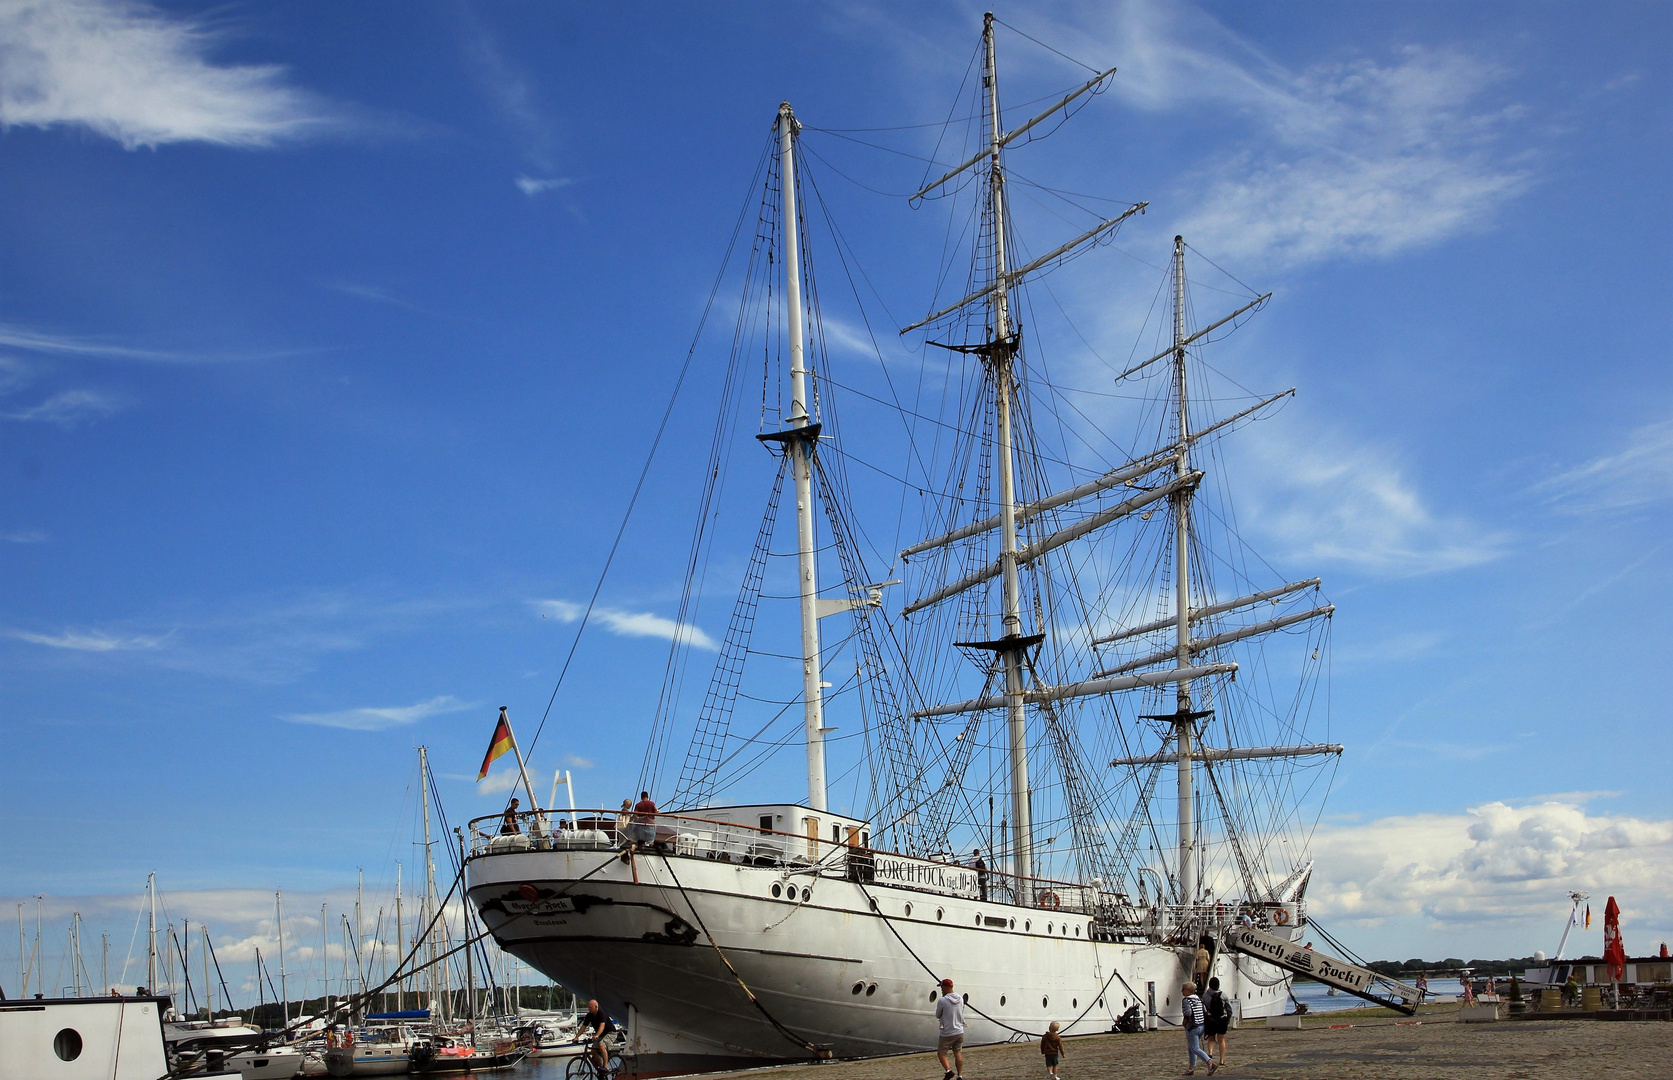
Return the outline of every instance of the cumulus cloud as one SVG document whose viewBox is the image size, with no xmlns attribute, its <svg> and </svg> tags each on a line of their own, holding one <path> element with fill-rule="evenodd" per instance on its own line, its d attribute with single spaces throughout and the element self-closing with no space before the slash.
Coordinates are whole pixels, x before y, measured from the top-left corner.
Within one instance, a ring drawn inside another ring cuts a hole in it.
<svg viewBox="0 0 1673 1080">
<path fill-rule="evenodd" d="M 114 395 L 94 390 L 74 389 L 54 394 L 32 406 L 0 412 L 0 417 L 15 421 L 52 423 L 65 428 L 73 428 L 82 423 L 105 418 L 120 410 L 124 402 Z"/>
<path fill-rule="evenodd" d="M 215 65 L 207 57 L 222 36 L 204 21 L 170 16 L 153 7 L 130 0 L 8 0 L 0 5 L 0 128 L 81 126 L 131 149 L 194 141 L 241 147 L 264 147 L 313 133 L 330 123 L 314 97 L 287 84 L 283 69 L 274 65 Z"/>
<path fill-rule="evenodd" d="M 648 637 L 674 641 L 711 651 L 718 651 L 718 643 L 698 627 L 649 613 L 623 611 L 618 609 L 594 607 L 591 618 L 600 622 L 610 633 L 627 637 Z M 560 600 L 533 601 L 533 606 L 545 617 L 568 623 L 579 621 L 585 610 L 582 605 Z"/>
<path fill-rule="evenodd" d="M 475 707 L 472 703 L 462 702 L 449 695 L 443 695 L 413 705 L 397 707 L 365 707 L 318 713 L 290 714 L 281 718 L 291 722 L 362 731 L 379 731 L 394 727 L 409 725 L 433 716 L 459 712 Z"/>
<path fill-rule="evenodd" d="M 1622 449 L 1558 473 L 1536 486 L 1535 491 L 1557 507 L 1575 513 L 1625 510 L 1673 498 L 1673 419 L 1645 424 L 1629 433 Z"/>
<path fill-rule="evenodd" d="M 1505 923 L 1547 924 L 1559 920 L 1564 897 L 1570 888 L 1620 896 L 1632 910 L 1636 925 L 1664 931 L 1673 925 L 1673 906 L 1664 885 L 1673 878 L 1673 821 L 1590 813 L 1584 795 L 1551 796 L 1522 806 L 1493 801 L 1460 814 L 1417 814 L 1384 818 L 1364 824 L 1321 827 L 1311 844 L 1319 866 L 1309 895 L 1311 906 L 1324 920 L 1347 919 L 1369 926 L 1404 917 L 1420 917 L 1436 930 L 1479 931 Z"/>
<path fill-rule="evenodd" d="M 90 631 L 65 630 L 57 635 L 20 630 L 7 630 L 6 636 L 29 643 L 52 648 L 76 651 L 100 653 L 119 651 L 155 649 L 163 642 L 163 637 L 137 635 L 119 636 L 96 630 Z"/>
</svg>

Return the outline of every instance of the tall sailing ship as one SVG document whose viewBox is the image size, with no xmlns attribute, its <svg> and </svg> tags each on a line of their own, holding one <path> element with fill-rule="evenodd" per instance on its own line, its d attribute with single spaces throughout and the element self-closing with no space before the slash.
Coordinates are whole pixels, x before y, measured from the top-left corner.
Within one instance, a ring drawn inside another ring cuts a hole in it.
<svg viewBox="0 0 1673 1080">
<path fill-rule="evenodd" d="M 674 641 L 643 774 L 647 788 L 673 793 L 640 843 L 620 834 L 614 811 L 525 812 L 522 832 L 502 835 L 499 816 L 472 823 L 467 895 L 500 946 L 627 1023 L 629 1071 L 641 1076 L 927 1049 L 934 1044 L 933 1003 L 946 976 L 965 999 L 970 1044 L 1037 1037 L 1054 1020 L 1069 1034 L 1103 1031 L 1135 1007 L 1150 1024 L 1177 1024 L 1199 944 L 1240 925 L 1298 942 L 1306 922 L 1307 840 L 1342 748 L 1311 734 L 1326 723 L 1329 606 L 1317 578 L 1287 581 L 1242 542 L 1220 464 L 1220 440 L 1288 396 L 1248 397 L 1213 415 L 1235 392 L 1206 392 L 1202 348 L 1268 300 L 1251 292 L 1204 326 L 1192 319 L 1185 242 L 1176 237 L 1165 273 L 1161 349 L 1116 373 L 1136 435 L 1127 450 L 1093 424 L 1070 447 L 1046 445 L 1068 399 L 1019 325 L 1031 281 L 1106 240 L 1147 204 L 1130 205 L 1038 258 L 1019 259 L 1005 155 L 1090 100 L 1115 73 L 1105 70 L 1008 131 L 1003 123 L 991 14 L 975 59 L 967 122 L 973 153 L 913 196 L 966 206 L 969 257 L 958 299 L 900 332 L 949 364 L 941 417 L 900 410 L 919 429 L 899 500 L 918 499 L 926 538 L 903 549 L 886 573 L 863 556 L 807 250 L 809 206 L 799 183 L 801 126 L 783 104 L 757 179 L 763 193 L 679 619 L 692 619 L 713 548 L 718 490 L 731 477 L 729 424 L 761 364 L 762 422 L 756 437 L 775 465 L 763 517 L 695 724 L 681 721 L 680 681 L 694 657 L 690 638 Z M 728 797 L 779 742 L 767 734 L 775 717 L 800 714 L 807 779 L 806 801 L 731 804 Z M 1256 958 L 1214 949 L 1212 971 L 1244 1019 L 1285 1012 L 1290 973 Z M 777 556 L 794 559 L 800 647 L 755 634 Z M 854 796 L 847 812 L 833 810 L 827 775 L 828 704 L 843 711 Z M 777 658 L 800 662 L 799 691 L 774 703 L 743 690 L 746 667 Z M 773 551 L 786 477 L 794 495 L 795 553 Z M 761 731 L 733 732 L 740 697 L 764 718 Z M 669 737 L 689 725 L 690 746 L 675 772 Z"/>
</svg>

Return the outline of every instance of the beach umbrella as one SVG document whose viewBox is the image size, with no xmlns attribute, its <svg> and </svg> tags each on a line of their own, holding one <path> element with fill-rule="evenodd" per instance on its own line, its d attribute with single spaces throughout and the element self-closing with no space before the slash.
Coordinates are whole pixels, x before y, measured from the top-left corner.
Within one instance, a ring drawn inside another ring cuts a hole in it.
<svg viewBox="0 0 1673 1080">
<path fill-rule="evenodd" d="M 1603 960 L 1608 965 L 1612 982 L 1620 982 L 1624 977 L 1626 955 L 1622 941 L 1619 922 L 1620 909 L 1612 895 L 1608 900 L 1605 911 Z"/>
</svg>

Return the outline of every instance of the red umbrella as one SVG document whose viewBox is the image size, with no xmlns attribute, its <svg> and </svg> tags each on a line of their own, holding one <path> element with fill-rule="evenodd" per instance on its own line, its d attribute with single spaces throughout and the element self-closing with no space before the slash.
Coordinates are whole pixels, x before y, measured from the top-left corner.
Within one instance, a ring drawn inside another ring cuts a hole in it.
<svg viewBox="0 0 1673 1080">
<path fill-rule="evenodd" d="M 1608 899 L 1605 911 L 1603 959 L 1609 967 L 1611 981 L 1618 982 L 1624 979 L 1624 969 L 1626 961 L 1626 955 L 1622 941 L 1619 922 L 1620 910 L 1613 896 Z"/>
</svg>

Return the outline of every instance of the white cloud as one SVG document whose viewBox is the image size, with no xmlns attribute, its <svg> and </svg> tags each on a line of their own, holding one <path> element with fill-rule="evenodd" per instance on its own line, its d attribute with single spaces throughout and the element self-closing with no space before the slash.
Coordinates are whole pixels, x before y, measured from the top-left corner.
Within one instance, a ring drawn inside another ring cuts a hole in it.
<svg viewBox="0 0 1673 1080">
<path fill-rule="evenodd" d="M 1387 57 L 1332 60 L 1294 71 L 1280 65 L 1198 8 L 1131 1 L 1086 9 L 1078 27 L 1055 27 L 1053 37 L 1088 55 L 1111 56 L 1122 66 L 1110 90 L 1136 108 L 1157 112 L 1194 110 L 1241 117 L 1251 134 L 1241 142 L 1224 143 L 1185 180 L 1186 194 L 1197 202 L 1178 231 L 1204 251 L 1278 267 L 1342 257 L 1385 257 L 1489 226 L 1496 208 L 1529 187 L 1528 168 L 1512 161 L 1497 144 L 1519 114 L 1514 106 L 1490 99 L 1505 73 L 1491 62 L 1458 50 L 1406 47 Z"/>
<path fill-rule="evenodd" d="M 1246 430 L 1236 447 L 1251 458 L 1251 466 L 1241 472 L 1255 479 L 1239 496 L 1240 510 L 1257 529 L 1278 540 L 1300 564 L 1336 563 L 1379 574 L 1404 575 L 1456 569 L 1490 561 L 1503 554 L 1509 538 L 1489 531 L 1466 517 L 1443 514 L 1431 508 L 1388 452 L 1355 444 L 1326 432 L 1318 432 L 1301 442 L 1270 423 Z"/>
<path fill-rule="evenodd" d="M 1311 906 L 1328 925 L 1336 918 L 1376 927 L 1381 921 L 1417 917 L 1437 932 L 1485 933 L 1505 923 L 1560 927 L 1566 891 L 1576 889 L 1620 897 L 1640 929 L 1664 934 L 1673 924 L 1673 903 L 1664 886 L 1673 876 L 1673 821 L 1589 813 L 1583 798 L 1551 796 L 1522 806 L 1493 801 L 1462 814 L 1417 814 L 1385 818 L 1360 825 L 1322 826 L 1311 844 L 1318 868 L 1309 896 Z"/>
<path fill-rule="evenodd" d="M 573 179 L 564 177 L 544 178 L 536 178 L 523 175 L 518 175 L 514 181 L 515 185 L 527 196 L 533 197 L 544 192 L 558 190 L 569 186 L 574 183 Z"/>
<path fill-rule="evenodd" d="M 504 794 L 513 790 L 521 783 L 521 774 L 514 768 L 503 768 L 476 782 L 476 792 L 480 795 Z"/>
<path fill-rule="evenodd" d="M 81 423 L 101 419 L 122 409 L 123 402 L 116 396 L 98 391 L 81 389 L 73 389 L 57 393 L 32 406 L 0 413 L 0 418 L 18 421 L 37 421 L 51 423 L 71 429 Z"/>
<path fill-rule="evenodd" d="M 51 538 L 46 532 L 38 530 L 16 530 L 0 533 L 0 542 L 24 544 L 49 542 Z"/>
<path fill-rule="evenodd" d="M 647 637 L 674 640 L 705 650 L 718 651 L 718 644 L 700 628 L 650 613 L 628 612 L 610 608 L 594 607 L 591 617 L 601 623 L 609 632 L 625 637 Z M 543 617 L 569 623 L 579 620 L 585 611 L 583 606 L 568 601 L 554 600 L 543 600 L 531 602 Z"/>
<path fill-rule="evenodd" d="M 329 712 L 285 715 L 281 718 L 291 722 L 361 731 L 378 731 L 414 723 L 434 716 L 464 711 L 475 706 L 448 695 L 443 695 L 413 705 L 400 707 L 361 707 Z"/>
<path fill-rule="evenodd" d="M 1624 510 L 1673 498 L 1673 419 L 1642 425 L 1628 435 L 1625 448 L 1564 471 L 1540 483 L 1534 490 L 1562 509 L 1577 513 Z"/>
<path fill-rule="evenodd" d="M 590 759 L 578 755 L 568 754 L 563 757 L 563 763 L 573 769 L 589 769 L 594 767 L 594 762 Z"/>
<path fill-rule="evenodd" d="M 313 97 L 286 84 L 282 68 L 274 65 L 214 66 L 206 56 L 222 36 L 203 21 L 171 17 L 152 7 L 129 0 L 9 0 L 0 6 L 0 128 L 80 126 L 115 140 L 132 149 L 193 140 L 240 147 L 262 147 L 315 132 L 330 123 Z"/>
<path fill-rule="evenodd" d="M 158 647 L 164 639 L 160 637 L 135 635 L 122 637 L 95 630 L 86 632 L 67 630 L 58 634 L 47 634 L 18 630 L 7 630 L 6 636 L 33 644 L 54 648 L 87 652 L 104 652 L 152 649 Z"/>
</svg>

